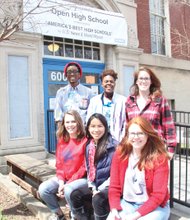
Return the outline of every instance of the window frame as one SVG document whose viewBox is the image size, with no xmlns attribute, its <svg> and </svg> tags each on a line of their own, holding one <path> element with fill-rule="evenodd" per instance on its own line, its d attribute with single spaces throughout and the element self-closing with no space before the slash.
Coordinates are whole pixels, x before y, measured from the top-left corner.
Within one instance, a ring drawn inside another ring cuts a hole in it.
<svg viewBox="0 0 190 220">
<path fill-rule="evenodd" d="M 150 23 L 151 49 L 151 53 L 157 55 L 167 56 L 171 56 L 171 43 L 170 39 L 169 10 L 168 0 L 161 0 L 163 1 L 157 0 L 149 0 L 149 7 L 150 19 Z"/>
<path fill-rule="evenodd" d="M 61 57 L 68 58 L 82 59 L 86 60 L 95 61 L 101 61 L 101 45 L 98 43 L 97 43 L 86 41 L 72 39 L 52 37 L 50 36 L 44 36 L 43 41 L 44 51 L 44 55 L 47 56 Z M 58 51 L 49 51 L 48 46 L 49 44 L 56 45 L 54 44 L 59 45 L 59 47 Z M 81 51 L 80 56 L 78 52 L 77 54 L 77 49 L 78 51 L 80 47 Z M 69 47 L 70 49 L 70 54 L 69 51 Z M 61 51 L 60 49 L 61 47 Z M 77 55 L 78 53 L 78 57 Z"/>
</svg>

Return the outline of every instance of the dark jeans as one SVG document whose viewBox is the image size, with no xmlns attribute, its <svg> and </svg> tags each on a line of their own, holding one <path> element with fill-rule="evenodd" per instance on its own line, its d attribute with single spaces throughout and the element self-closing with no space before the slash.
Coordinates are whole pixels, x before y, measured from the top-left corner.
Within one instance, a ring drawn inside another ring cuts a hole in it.
<svg viewBox="0 0 190 220">
<path fill-rule="evenodd" d="M 73 211 L 78 220 L 89 220 L 92 213 L 93 211 L 95 220 L 106 220 L 110 210 L 108 200 L 108 189 L 106 189 L 98 193 L 94 196 L 92 198 L 92 193 L 87 187 L 83 187 L 75 190 L 71 193 L 71 199 L 73 206 Z"/>
</svg>

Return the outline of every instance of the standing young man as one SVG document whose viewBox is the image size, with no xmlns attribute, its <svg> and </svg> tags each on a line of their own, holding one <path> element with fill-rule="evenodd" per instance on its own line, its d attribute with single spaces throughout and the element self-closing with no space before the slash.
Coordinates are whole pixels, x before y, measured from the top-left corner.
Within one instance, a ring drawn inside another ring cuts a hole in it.
<svg viewBox="0 0 190 220">
<path fill-rule="evenodd" d="M 64 70 L 64 73 L 68 80 L 69 84 L 66 86 L 61 88 L 57 91 L 56 98 L 54 113 L 54 118 L 57 123 L 61 122 L 65 112 L 69 110 L 75 110 L 79 113 L 82 118 L 84 123 L 85 123 L 86 119 L 86 115 L 90 99 L 93 95 L 93 94 L 92 90 L 85 86 L 81 84 L 80 83 L 80 79 L 82 76 L 82 69 L 79 63 L 75 62 L 70 62 L 65 66 Z"/>
<path fill-rule="evenodd" d="M 100 77 L 104 91 L 103 93 L 95 96 L 90 100 L 90 103 L 88 108 L 86 120 L 88 120 L 91 115 L 95 113 L 99 113 L 104 115 L 106 117 L 109 128 L 112 135 L 117 141 L 121 141 L 125 134 L 126 115 L 125 108 L 126 97 L 115 92 L 114 90 L 116 85 L 116 81 L 118 77 L 118 74 L 113 70 L 114 69 L 104 70 Z"/>
</svg>

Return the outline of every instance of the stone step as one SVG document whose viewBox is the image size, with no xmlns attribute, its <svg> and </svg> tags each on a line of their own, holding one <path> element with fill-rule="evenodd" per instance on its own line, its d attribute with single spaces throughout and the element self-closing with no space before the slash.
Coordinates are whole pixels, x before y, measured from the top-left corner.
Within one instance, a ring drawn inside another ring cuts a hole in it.
<svg viewBox="0 0 190 220">
<path fill-rule="evenodd" d="M 174 207 L 172 208 L 171 209 L 171 213 L 170 220 L 190 220 L 190 208 L 184 206 L 176 203 L 174 203 Z"/>
</svg>

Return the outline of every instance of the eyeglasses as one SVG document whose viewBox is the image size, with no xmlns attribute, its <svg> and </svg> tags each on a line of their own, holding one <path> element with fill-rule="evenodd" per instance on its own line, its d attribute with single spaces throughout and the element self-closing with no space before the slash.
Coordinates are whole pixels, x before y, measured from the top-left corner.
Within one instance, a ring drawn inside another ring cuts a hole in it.
<svg viewBox="0 0 190 220">
<path fill-rule="evenodd" d="M 65 73 L 67 73 L 67 75 L 71 75 L 72 73 L 75 74 L 79 73 L 79 71 L 77 70 L 69 70 Z"/>
<path fill-rule="evenodd" d="M 149 81 L 151 79 L 148 77 L 139 77 L 138 80 L 142 82 L 143 81 Z"/>
<path fill-rule="evenodd" d="M 145 133 L 141 132 L 128 132 L 128 137 L 133 138 L 136 136 L 137 138 L 141 138 L 145 136 Z"/>
</svg>

